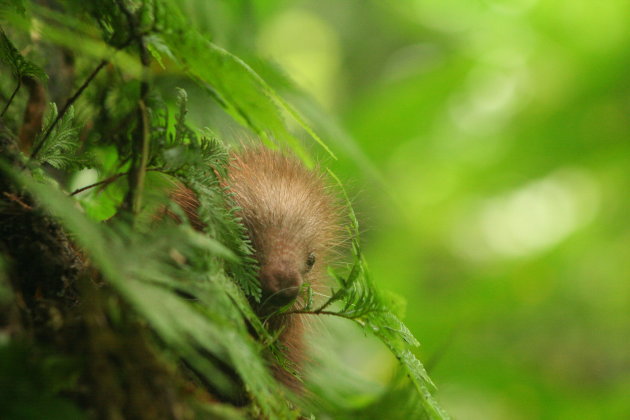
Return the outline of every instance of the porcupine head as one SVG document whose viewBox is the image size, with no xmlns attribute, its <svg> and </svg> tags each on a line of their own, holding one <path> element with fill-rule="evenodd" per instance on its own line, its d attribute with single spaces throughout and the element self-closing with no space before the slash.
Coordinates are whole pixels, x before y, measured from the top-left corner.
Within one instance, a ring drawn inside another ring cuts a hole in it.
<svg viewBox="0 0 630 420">
<path fill-rule="evenodd" d="M 317 291 L 324 281 L 326 269 L 339 243 L 343 231 L 340 218 L 341 207 L 335 195 L 328 186 L 324 175 L 316 170 L 309 170 L 293 156 L 262 148 L 247 148 L 234 154 L 228 172 L 227 184 L 252 243 L 259 266 L 259 277 L 263 293 L 259 310 L 268 311 L 291 304 L 299 306 L 299 294 L 305 290 L 305 284 Z M 282 328 L 280 340 L 287 352 L 287 356 L 299 369 L 304 355 L 305 315 L 294 314 L 271 317 L 270 329 L 277 331 Z M 292 388 L 299 388 L 291 374 L 277 367 L 274 372 L 280 380 Z"/>
</svg>

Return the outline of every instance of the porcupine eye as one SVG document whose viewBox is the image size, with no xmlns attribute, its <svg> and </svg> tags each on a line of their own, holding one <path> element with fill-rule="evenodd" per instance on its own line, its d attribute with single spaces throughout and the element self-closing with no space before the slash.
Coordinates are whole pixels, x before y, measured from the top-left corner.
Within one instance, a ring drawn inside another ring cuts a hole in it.
<svg viewBox="0 0 630 420">
<path fill-rule="evenodd" d="M 311 252 L 308 256 L 306 261 L 307 271 L 310 271 L 314 265 L 315 263 L 315 254 Z"/>
</svg>

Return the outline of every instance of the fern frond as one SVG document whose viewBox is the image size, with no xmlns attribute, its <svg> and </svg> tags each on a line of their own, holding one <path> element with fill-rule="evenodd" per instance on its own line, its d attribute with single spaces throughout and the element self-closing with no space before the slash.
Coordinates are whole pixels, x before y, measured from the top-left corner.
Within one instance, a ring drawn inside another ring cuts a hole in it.
<svg viewBox="0 0 630 420">
<path fill-rule="evenodd" d="M 75 123 L 74 108 L 70 107 L 66 113 L 52 129 L 47 138 L 43 138 L 48 129 L 44 129 L 38 136 L 35 144 L 39 145 L 39 151 L 36 159 L 41 163 L 46 163 L 58 169 L 69 170 L 77 170 L 90 166 L 90 161 L 89 156 L 83 155 L 77 152 L 80 150 L 79 130 Z M 44 122 L 44 127 L 51 127 L 58 114 L 57 108 L 55 103 L 51 103 Z"/>
<path fill-rule="evenodd" d="M 404 324 L 395 314 L 391 306 L 378 291 L 371 279 L 367 265 L 361 251 L 359 240 L 359 224 L 345 191 L 338 178 L 331 172 L 331 176 L 335 179 L 344 193 L 348 205 L 349 217 L 349 231 L 351 238 L 351 247 L 354 261 L 348 273 L 344 276 L 332 271 L 333 277 L 337 280 L 339 288 L 331 290 L 331 295 L 318 309 L 311 309 L 309 303 L 303 308 L 287 312 L 314 315 L 331 315 L 351 320 L 359 325 L 367 332 L 378 338 L 394 354 L 416 390 L 416 398 L 427 414 L 431 419 L 440 420 L 449 418 L 430 393 L 436 389 L 434 384 L 429 377 L 423 365 L 410 349 L 419 346 L 418 341 Z"/>
<path fill-rule="evenodd" d="M 46 74 L 39 66 L 28 60 L 22 55 L 8 38 L 2 28 L 0 28 L 0 60 L 10 66 L 14 75 L 18 80 L 24 77 L 31 77 L 43 81 L 47 80 L 48 76 Z"/>
</svg>

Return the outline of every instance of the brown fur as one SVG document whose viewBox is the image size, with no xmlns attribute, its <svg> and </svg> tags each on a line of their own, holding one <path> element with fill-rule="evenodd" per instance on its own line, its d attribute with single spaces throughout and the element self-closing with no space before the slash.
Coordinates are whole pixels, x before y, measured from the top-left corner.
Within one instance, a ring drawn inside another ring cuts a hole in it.
<svg viewBox="0 0 630 420">
<path fill-rule="evenodd" d="M 255 255 L 259 263 L 259 275 L 263 291 L 263 299 L 258 309 L 260 313 L 268 313 L 278 306 L 290 303 L 305 282 L 317 289 L 322 283 L 334 249 L 339 245 L 342 230 L 340 220 L 341 207 L 327 185 L 324 176 L 318 170 L 309 170 L 296 158 L 279 152 L 261 148 L 246 148 L 242 151 L 234 154 L 224 183 L 231 193 L 255 250 Z M 283 330 L 280 336 L 281 343 L 286 349 L 286 355 L 299 370 L 304 358 L 305 315 L 279 315 L 271 319 L 269 327 L 273 331 Z M 193 226 L 198 229 L 202 227 L 196 214 L 198 201 L 187 188 L 177 188 L 171 196 L 187 213 Z M 296 379 L 282 368 L 275 367 L 276 377 L 286 385 L 296 390 L 301 389 Z"/>
</svg>

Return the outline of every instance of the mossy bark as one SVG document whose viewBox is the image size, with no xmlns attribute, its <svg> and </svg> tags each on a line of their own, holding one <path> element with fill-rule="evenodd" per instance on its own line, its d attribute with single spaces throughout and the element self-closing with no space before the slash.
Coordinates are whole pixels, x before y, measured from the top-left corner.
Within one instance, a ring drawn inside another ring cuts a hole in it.
<svg viewBox="0 0 630 420">
<path fill-rule="evenodd" d="M 111 420 L 126 419 L 183 419 L 192 417 L 192 413 L 186 407 L 186 381 L 180 377 L 176 360 L 167 360 L 160 352 L 154 337 L 109 287 L 101 281 L 98 271 L 93 269 L 61 225 L 19 190 L 5 174 L 0 172 L 0 251 L 3 255 L 5 273 L 13 293 L 13 299 L 6 301 L 0 309 L 0 328 L 9 332 L 12 341 L 21 342 L 68 358 L 77 363 L 79 377 L 73 389 L 63 391 L 63 397 L 71 399 L 91 418 Z M 5 138 L 0 146 L 0 153 L 10 165 L 18 166 L 17 151 Z"/>
</svg>

